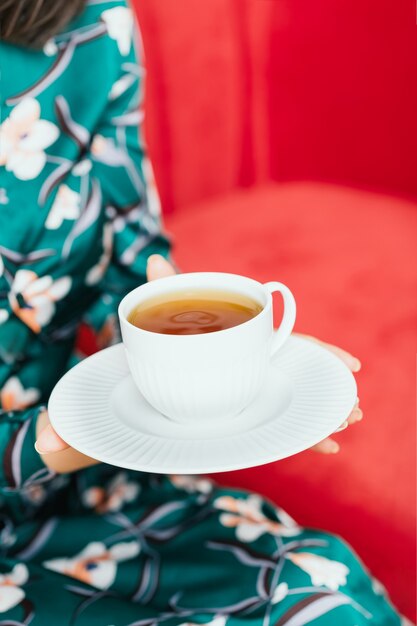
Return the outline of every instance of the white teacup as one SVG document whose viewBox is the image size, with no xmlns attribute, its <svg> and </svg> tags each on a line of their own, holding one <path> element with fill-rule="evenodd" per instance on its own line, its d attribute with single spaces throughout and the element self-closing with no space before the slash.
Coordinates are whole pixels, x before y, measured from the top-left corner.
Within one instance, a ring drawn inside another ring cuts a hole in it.
<svg viewBox="0 0 417 626">
<path fill-rule="evenodd" d="M 138 388 L 151 405 L 168 417 L 180 423 L 194 422 L 198 420 L 233 418 L 253 401 L 262 385 L 272 357 L 281 347 L 290 335 L 295 322 L 296 308 L 294 297 L 286 286 L 278 282 L 261 283 L 249 278 L 232 274 L 231 273 L 186 273 L 159 279 L 140 286 L 124 297 L 119 307 L 119 315 L 123 340 L 132 377 Z M 129 313 L 140 303 L 161 295 L 195 288 L 239 293 L 247 296 L 263 306 L 262 311 L 250 320 L 231 328 L 205 334 L 183 335 L 160 334 L 141 329 L 128 322 Z M 284 315 L 278 331 L 273 335 L 273 302 L 271 293 L 281 292 L 284 302 Z"/>
</svg>

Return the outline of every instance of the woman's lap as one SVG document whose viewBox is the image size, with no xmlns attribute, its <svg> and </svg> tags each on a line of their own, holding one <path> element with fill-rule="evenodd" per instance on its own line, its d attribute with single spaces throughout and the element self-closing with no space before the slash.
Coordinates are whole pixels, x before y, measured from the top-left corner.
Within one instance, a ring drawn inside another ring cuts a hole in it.
<svg viewBox="0 0 417 626">
<path fill-rule="evenodd" d="M 243 620 L 256 626 L 316 624 L 322 626 L 400 625 L 401 621 L 386 599 L 377 583 L 373 581 L 348 546 L 338 538 L 322 532 L 299 528 L 283 511 L 253 494 L 213 487 L 209 481 L 187 477 L 146 477 L 127 472 L 112 473 L 104 489 L 99 475 L 91 470 L 69 487 L 65 514 L 55 518 L 46 517 L 31 522 L 31 533 L 22 525 L 15 529 L 17 539 L 0 565 L 3 576 L 0 580 L 0 624 L 25 623 L 35 626 L 121 626 L 162 623 L 172 626 L 187 623 L 205 623 L 216 620 L 213 626 L 234 625 Z"/>
</svg>

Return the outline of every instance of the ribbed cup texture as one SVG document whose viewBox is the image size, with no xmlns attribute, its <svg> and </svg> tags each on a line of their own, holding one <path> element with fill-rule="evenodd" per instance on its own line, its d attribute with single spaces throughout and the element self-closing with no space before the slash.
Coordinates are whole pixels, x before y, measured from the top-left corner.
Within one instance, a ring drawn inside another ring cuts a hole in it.
<svg viewBox="0 0 417 626">
<path fill-rule="evenodd" d="M 223 419 L 234 417 L 252 401 L 258 392 L 264 380 L 269 360 L 267 351 L 261 350 L 254 356 L 243 361 L 238 361 L 227 364 L 219 362 L 219 366 L 210 368 L 196 365 L 187 367 L 163 367 L 149 363 L 143 363 L 128 355 L 129 364 L 134 381 L 149 403 L 165 415 L 181 423 L 198 420 L 213 419 Z"/>
</svg>

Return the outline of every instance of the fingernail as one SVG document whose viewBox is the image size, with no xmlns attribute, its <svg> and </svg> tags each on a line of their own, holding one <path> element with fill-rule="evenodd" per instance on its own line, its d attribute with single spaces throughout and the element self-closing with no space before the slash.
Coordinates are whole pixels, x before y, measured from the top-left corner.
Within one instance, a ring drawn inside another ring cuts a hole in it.
<svg viewBox="0 0 417 626">
<path fill-rule="evenodd" d="M 358 358 L 353 358 L 351 368 L 353 372 L 357 372 L 360 371 L 361 367 L 361 363 Z"/>
<path fill-rule="evenodd" d="M 37 453 L 41 456 L 42 456 L 49 453 L 40 449 L 38 445 L 38 441 L 36 441 L 34 445 L 34 447 Z"/>
<path fill-rule="evenodd" d="M 330 441 L 328 445 L 328 449 L 329 453 L 334 454 L 339 452 L 340 448 L 339 444 L 335 441 Z"/>
<path fill-rule="evenodd" d="M 167 261 L 160 255 L 156 254 L 149 256 L 147 263 L 150 264 L 150 263 L 156 267 L 164 267 L 167 263 Z"/>
<path fill-rule="evenodd" d="M 348 426 L 349 425 L 347 420 L 345 420 L 342 424 L 336 431 L 336 432 L 340 432 L 347 428 Z"/>
<path fill-rule="evenodd" d="M 59 437 L 50 424 L 44 428 L 39 435 L 34 445 L 37 452 L 41 455 L 43 455 L 63 450 L 66 446 L 60 437 Z"/>
<path fill-rule="evenodd" d="M 352 416 L 353 416 L 355 421 L 359 421 L 362 420 L 363 416 L 363 413 L 361 409 L 357 408 L 355 408 L 352 412 Z"/>
</svg>

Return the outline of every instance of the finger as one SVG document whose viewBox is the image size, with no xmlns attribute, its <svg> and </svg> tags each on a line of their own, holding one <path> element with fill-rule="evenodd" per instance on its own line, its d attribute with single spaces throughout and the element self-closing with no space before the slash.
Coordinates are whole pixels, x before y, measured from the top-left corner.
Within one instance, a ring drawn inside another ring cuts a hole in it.
<svg viewBox="0 0 417 626">
<path fill-rule="evenodd" d="M 174 268 L 165 258 L 160 255 L 155 254 L 150 256 L 147 263 L 147 277 L 148 281 L 150 281 L 169 276 L 177 274 Z"/>
<path fill-rule="evenodd" d="M 334 440 L 332 438 L 328 437 L 312 447 L 311 450 L 321 453 L 326 454 L 335 454 L 339 452 L 340 448 L 339 444 Z"/>
<path fill-rule="evenodd" d="M 359 359 L 340 347 L 322 341 L 316 338 L 309 335 L 299 335 L 307 339 L 315 342 L 321 345 L 333 353 L 341 359 L 349 368 L 352 372 L 356 372 L 360 371 L 361 367 L 361 363 Z"/>
<path fill-rule="evenodd" d="M 40 432 L 37 439 L 35 443 L 35 448 L 40 455 L 48 454 L 65 450 L 69 447 L 67 443 L 58 435 L 50 424 L 49 424 Z"/>
<path fill-rule="evenodd" d="M 363 418 L 363 413 L 361 409 L 357 406 L 356 406 L 352 411 L 347 420 L 349 424 L 353 424 L 362 420 Z"/>
<path fill-rule="evenodd" d="M 333 432 L 338 433 L 344 430 L 349 426 L 363 419 L 363 413 L 359 406 L 359 398 L 354 407 L 348 417 L 341 425 L 341 426 Z"/>
<path fill-rule="evenodd" d="M 322 343 L 323 347 L 324 347 L 340 358 L 347 366 L 352 372 L 359 372 L 361 368 L 361 363 L 359 359 L 343 349 L 333 345 L 332 344 Z"/>
</svg>

